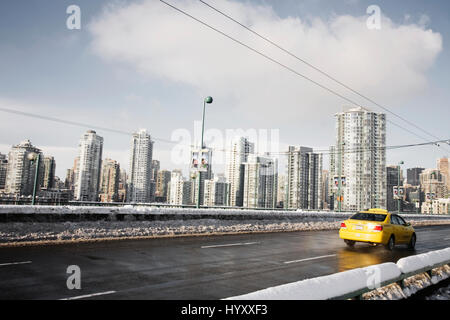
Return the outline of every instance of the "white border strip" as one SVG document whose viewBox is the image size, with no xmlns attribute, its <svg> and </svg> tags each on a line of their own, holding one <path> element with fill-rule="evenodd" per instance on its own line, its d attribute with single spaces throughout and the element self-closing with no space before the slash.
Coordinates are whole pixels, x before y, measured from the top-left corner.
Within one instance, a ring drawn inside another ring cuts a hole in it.
<svg viewBox="0 0 450 320">
<path fill-rule="evenodd" d="M 291 261 L 287 261 L 283 263 L 285 264 L 288 264 L 301 262 L 315 260 L 329 257 L 333 257 L 337 255 L 335 254 L 331 254 L 333 255 L 327 255 L 314 257 L 303 259 Z"/>
<path fill-rule="evenodd" d="M 15 265 L 26 264 L 32 263 L 32 261 L 23 261 L 25 262 L 20 262 L 4 263 L 0 264 L 0 267 L 3 266 Z"/>
<path fill-rule="evenodd" d="M 116 293 L 116 291 L 109 291 L 105 292 L 95 293 L 91 294 L 78 296 L 66 298 L 58 299 L 61 300 L 74 300 L 86 298 L 98 296 L 102 295 L 106 295 Z"/>
<path fill-rule="evenodd" d="M 246 243 L 239 243 L 229 244 L 217 245 L 203 246 L 201 247 L 202 249 L 209 248 L 228 247 L 235 246 L 243 246 L 257 244 L 260 242 L 248 242 Z"/>
</svg>

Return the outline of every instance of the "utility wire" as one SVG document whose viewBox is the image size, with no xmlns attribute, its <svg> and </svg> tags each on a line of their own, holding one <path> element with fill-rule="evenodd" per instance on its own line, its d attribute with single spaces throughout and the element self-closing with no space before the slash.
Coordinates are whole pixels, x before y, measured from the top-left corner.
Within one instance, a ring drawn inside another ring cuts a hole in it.
<svg viewBox="0 0 450 320">
<path fill-rule="evenodd" d="M 344 100 L 354 105 L 364 108 L 363 106 L 356 102 L 342 95 L 335 91 L 306 76 L 288 66 L 265 54 L 250 46 L 218 29 L 203 21 L 195 17 L 183 10 L 163 0 L 159 0 L 161 2 L 186 16 L 194 20 L 208 28 L 218 33 L 231 40 L 248 49 L 270 61 L 280 66 L 314 84 L 334 95 L 339 97 Z M 423 140 L 428 142 L 429 140 L 407 129 L 402 126 L 395 123 L 387 119 L 386 121 L 415 136 Z M 214 7 L 207 4 L 204 1 L 198 0 L 212 8 Z M 241 25 L 244 26 L 244 25 L 238 22 L 230 17 L 232 20 Z M 339 83 L 340 82 L 331 77 L 333 80 Z M 267 39 L 270 43 L 274 43 L 273 42 Z M 280 48 L 284 51 L 288 51 L 282 48 Z M 320 70 L 320 69 L 314 67 L 315 69 Z M 248 31 L 249 29 L 247 26 L 246 28 Z M 299 58 L 300 62 L 303 60 Z M 214 8 L 215 9 L 213 10 L 219 11 Z M 278 47 L 280 46 L 274 44 Z M 441 145 L 436 145 L 439 147 Z M 345 85 L 341 83 L 341 85 Z"/>
<path fill-rule="evenodd" d="M 313 65 L 304 59 L 303 59 L 271 40 L 267 37 L 260 34 L 249 27 L 238 21 L 229 15 L 220 10 L 206 2 L 202 0 L 198 0 L 202 3 L 232 21 L 274 46 L 292 57 L 305 64 L 309 67 L 320 73 L 328 78 L 333 81 L 357 95 L 379 107 L 389 113 L 400 119 L 419 130 L 428 135 L 436 139 L 440 139 L 440 138 L 413 123 L 401 116 L 393 112 L 386 107 L 382 106 L 372 99 L 354 89 L 332 76 L 328 73 Z"/>
<path fill-rule="evenodd" d="M 78 122 L 52 117 L 26 112 L 0 107 L 0 112 L 4 112 L 24 116 L 60 123 L 77 126 L 85 128 L 96 129 L 114 133 L 124 135 L 131 136 L 132 133 L 125 131 L 89 124 Z M 333 152 L 328 149 L 313 149 L 313 153 L 325 155 L 338 154 L 346 154 L 362 152 L 371 152 L 377 150 L 392 150 L 430 145 L 434 145 L 440 143 L 450 143 L 450 138 L 447 140 L 441 140 L 422 143 L 410 144 L 397 145 L 382 147 L 368 147 L 344 148 L 344 152 Z M 276 152 L 264 152 L 252 153 L 255 155 L 265 156 L 272 155 L 288 155 L 289 151 L 280 151 Z M 180 145 L 178 142 L 170 140 L 151 137 L 155 140 L 180 146 L 191 147 L 197 147 L 194 145 Z M 227 153 L 237 153 L 232 150 L 217 148 L 208 148 L 213 151 Z"/>
<path fill-rule="evenodd" d="M 89 124 L 68 120 L 53 117 L 45 116 L 33 113 L 25 112 L 11 109 L 2 107 L 0 107 L 0 111 L 8 113 L 20 115 L 49 121 L 81 127 L 85 128 L 94 129 L 110 132 L 114 133 L 128 136 L 132 136 L 133 133 L 121 130 Z M 177 142 L 165 139 L 158 138 L 152 137 L 153 140 L 155 140 L 166 143 L 177 144 Z"/>
<path fill-rule="evenodd" d="M 34 118 L 66 124 L 87 128 L 96 129 L 110 132 L 123 135 L 132 136 L 131 132 L 105 127 L 68 120 L 52 117 L 26 112 L 0 107 L 0 111 Z M 303 75 L 285 65 L 266 55 L 229 36 L 222 32 L 212 27 L 192 16 L 169 4 L 161 0 L 160 1 L 177 10 L 197 21 L 233 40 L 268 59 L 273 62 L 306 79 L 349 102 L 364 108 L 355 102 L 349 99 Z M 416 136 L 427 141 L 427 143 L 412 145 L 410 146 L 430 145 L 440 143 L 450 143 L 445 140 L 441 140 L 433 142 L 428 142 L 428 140 L 419 136 L 405 128 L 393 123 L 394 124 Z M 180 145 L 178 142 L 166 139 L 152 137 L 152 139 L 158 141 L 166 143 Z M 261 152 L 260 155 L 277 154 L 289 154 L 282 152 Z M 215 151 L 228 152 L 233 152 L 225 149 L 215 149 Z M 191 147 L 196 147 L 192 144 L 184 146 Z M 370 148 L 364 148 L 365 151 L 370 151 Z M 386 147 L 387 151 L 394 148 Z"/>
</svg>

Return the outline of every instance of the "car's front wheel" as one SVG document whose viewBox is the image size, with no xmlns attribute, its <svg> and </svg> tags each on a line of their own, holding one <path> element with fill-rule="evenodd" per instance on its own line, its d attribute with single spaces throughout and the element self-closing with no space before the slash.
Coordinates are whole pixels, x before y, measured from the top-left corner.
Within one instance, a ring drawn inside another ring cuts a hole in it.
<svg viewBox="0 0 450 320">
<path fill-rule="evenodd" d="M 395 239 L 393 235 L 392 234 L 388 242 L 385 246 L 386 249 L 390 251 L 392 251 L 394 249 L 395 245 Z"/>
<path fill-rule="evenodd" d="M 414 232 L 411 237 L 410 241 L 408 245 L 408 248 L 412 250 L 415 248 L 416 242 L 416 236 Z"/>
</svg>

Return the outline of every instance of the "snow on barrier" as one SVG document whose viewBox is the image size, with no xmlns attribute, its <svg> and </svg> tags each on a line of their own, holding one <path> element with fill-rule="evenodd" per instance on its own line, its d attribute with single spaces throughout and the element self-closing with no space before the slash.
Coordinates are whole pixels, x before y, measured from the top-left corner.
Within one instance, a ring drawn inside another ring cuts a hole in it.
<svg viewBox="0 0 450 320">
<path fill-rule="evenodd" d="M 450 247 L 445 249 L 436 251 L 432 251 L 427 253 L 406 257 L 401 259 L 397 262 L 397 266 L 403 274 L 417 273 L 417 271 L 428 270 L 432 267 L 443 263 L 446 264 L 450 261 Z"/>
<path fill-rule="evenodd" d="M 159 220 L 182 219 L 219 219 L 228 220 L 251 219 L 255 220 L 270 219 L 304 219 L 334 221 L 338 221 L 346 219 L 354 213 L 347 212 L 333 212 L 317 211 L 309 212 L 289 210 L 267 210 L 224 208 L 204 207 L 200 209 L 175 207 L 139 206 L 126 205 L 121 207 L 116 206 L 112 207 L 78 206 L 54 206 L 0 205 L 0 222 L 17 221 L 70 221 L 99 220 L 121 220 L 126 217 L 138 220 Z M 450 223 L 450 215 L 448 220 Z"/>
<path fill-rule="evenodd" d="M 429 272 L 431 277 L 431 270 L 437 268 L 450 264 L 450 248 L 434 251 L 400 259 L 397 263 L 384 263 L 363 268 L 359 268 L 326 276 L 309 279 L 269 288 L 246 294 L 225 299 L 226 300 L 329 300 L 333 299 L 338 300 L 359 297 L 363 294 L 394 283 L 401 283 L 405 279 L 425 272 Z M 433 281 L 434 284 L 439 281 Z"/>
<path fill-rule="evenodd" d="M 57 206 L 41 205 L 37 206 L 25 205 L 0 205 L 0 222 L 6 222 L 15 219 L 20 220 L 22 216 L 32 219 L 48 220 L 57 219 L 70 219 L 72 216 L 82 221 L 84 218 L 95 219 L 105 219 L 114 220 L 118 217 L 131 216 L 143 218 L 148 217 L 152 217 L 155 219 L 161 218 L 161 219 L 180 216 L 187 219 L 206 218 L 226 219 L 230 218 L 273 219 L 283 218 L 324 219 L 336 221 L 345 220 L 355 213 L 353 212 L 307 211 L 298 210 L 268 209 L 224 208 L 207 207 L 197 208 L 170 207 L 155 205 L 94 206 Z M 450 215 L 401 214 L 410 222 L 433 221 L 450 223 Z"/>
</svg>

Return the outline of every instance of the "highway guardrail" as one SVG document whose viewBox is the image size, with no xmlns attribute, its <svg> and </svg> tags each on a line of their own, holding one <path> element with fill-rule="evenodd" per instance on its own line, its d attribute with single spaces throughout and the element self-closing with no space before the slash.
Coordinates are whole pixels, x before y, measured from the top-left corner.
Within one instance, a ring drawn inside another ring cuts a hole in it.
<svg viewBox="0 0 450 320">
<path fill-rule="evenodd" d="M 431 279 L 432 275 L 432 270 L 450 264 L 450 248 L 407 257 L 401 259 L 396 263 L 385 263 L 362 268 L 354 269 L 321 277 L 313 278 L 265 289 L 242 295 L 228 298 L 225 300 L 336 300 L 361 299 L 364 294 L 386 286 L 392 284 L 396 283 L 403 289 L 405 279 L 427 272 Z"/>
</svg>

